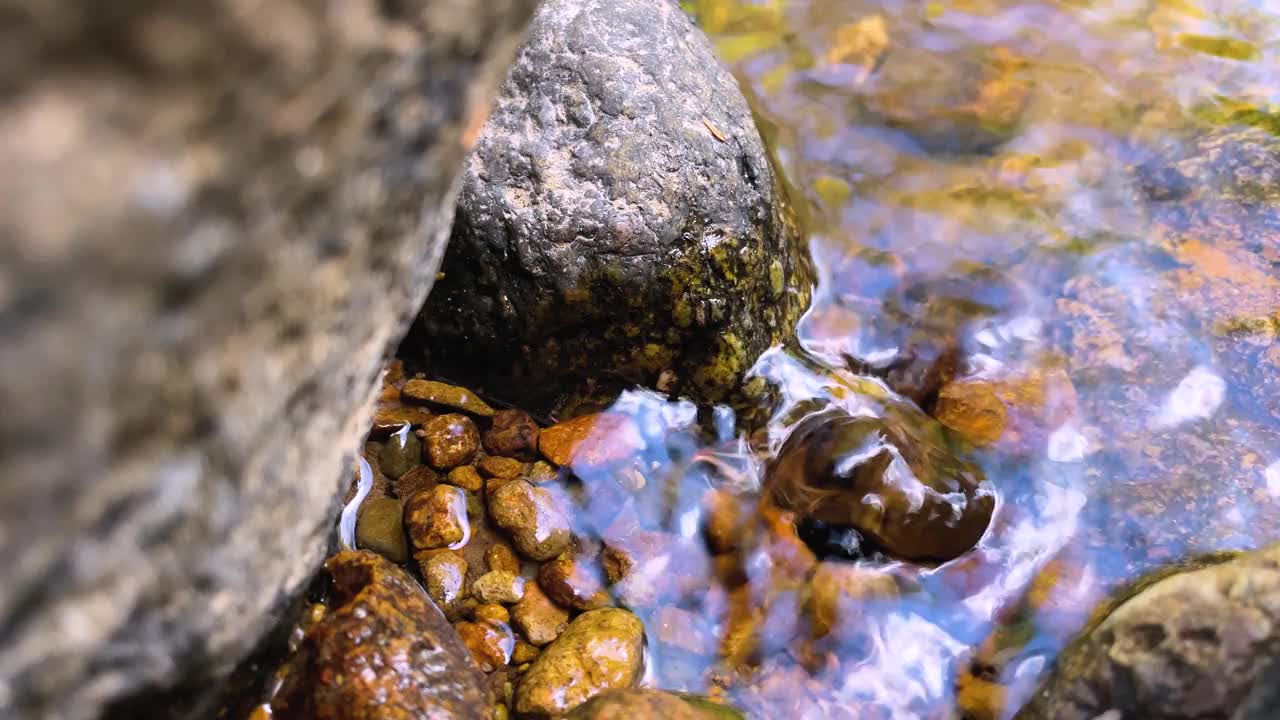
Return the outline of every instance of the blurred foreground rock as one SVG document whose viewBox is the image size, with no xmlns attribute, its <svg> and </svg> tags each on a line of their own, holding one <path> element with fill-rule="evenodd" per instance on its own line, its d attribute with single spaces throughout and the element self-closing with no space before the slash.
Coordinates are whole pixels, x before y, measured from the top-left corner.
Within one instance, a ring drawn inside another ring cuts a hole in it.
<svg viewBox="0 0 1280 720">
<path fill-rule="evenodd" d="M 811 275 L 795 222 L 747 104 L 733 77 L 719 65 L 710 42 L 671 0 L 551 0 L 542 4 L 506 85 L 467 165 L 457 218 L 442 273 L 407 347 L 429 353 L 433 368 L 538 412 L 554 410 L 602 385 L 623 388 L 640 384 L 716 402 L 732 392 L 760 352 L 785 339 L 807 303 Z"/>
<path fill-rule="evenodd" d="M 1061 655 L 1049 680 L 1016 717 L 1020 720 L 1092 720 L 1098 718 L 1220 718 L 1236 720 L 1260 720 L 1280 715 L 1280 702 L 1272 687 L 1280 654 L 1280 545 L 1233 557 L 1222 554 L 1149 576 L 1123 591 L 1096 612 L 1092 624 Z"/>
<path fill-rule="evenodd" d="M 210 686 L 247 653 L 282 606 L 310 578 L 325 552 L 340 486 L 345 487 L 382 361 L 431 286 L 453 213 L 458 171 L 534 4 L 532 0 L 464 0 L 209 2 L 6 0 L 0 3 L 0 166 L 0 406 L 0 549 L 7 569 L 0 599 L 0 717 L 89 719 L 113 701 L 186 683 L 183 709 L 146 701 L 116 707 L 119 715 L 198 714 Z"/>
</svg>

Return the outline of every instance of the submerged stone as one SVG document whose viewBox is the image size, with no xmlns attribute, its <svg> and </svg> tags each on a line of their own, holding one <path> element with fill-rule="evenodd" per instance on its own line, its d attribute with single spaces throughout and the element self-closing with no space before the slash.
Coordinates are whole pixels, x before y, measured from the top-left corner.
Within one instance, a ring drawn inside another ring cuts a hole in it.
<svg viewBox="0 0 1280 720">
<path fill-rule="evenodd" d="M 384 474 L 395 481 L 420 464 L 422 455 L 422 444 L 418 437 L 412 432 L 403 430 L 390 436 L 385 442 L 379 457 L 379 467 Z"/>
<path fill-rule="evenodd" d="M 553 718 L 564 714 L 605 690 L 630 687 L 639 679 L 643 665 L 644 626 L 636 616 L 624 610 L 613 608 L 603 608 L 583 613 L 550 645 L 543 650 L 520 681 L 515 693 L 515 710 L 518 716 L 534 718 Z"/>
<path fill-rule="evenodd" d="M 490 428 L 483 434 L 483 446 L 489 454 L 527 460 L 534 460 L 536 455 L 540 430 L 539 425 L 524 411 L 511 409 L 498 411 L 494 414 Z"/>
<path fill-rule="evenodd" d="M 464 388 L 436 381 L 414 379 L 406 382 L 401 390 L 402 400 L 447 407 L 481 417 L 493 417 L 495 410 L 474 394 Z"/>
<path fill-rule="evenodd" d="M 576 708 L 567 716 L 567 720 L 630 720 L 634 718 L 661 718 L 665 720 L 741 720 L 744 716 L 734 709 L 694 696 L 653 689 L 626 689 L 622 690 L 610 690 L 600 694 Z"/>
<path fill-rule="evenodd" d="M 447 470 L 470 462 L 479 449 L 479 433 L 473 421 L 464 415 L 454 414 L 445 414 L 433 418 L 423 427 L 426 458 L 431 465 L 440 470 Z"/>
<path fill-rule="evenodd" d="M 356 537 L 357 547 L 373 551 L 396 563 L 402 563 L 408 560 L 409 556 L 403 523 L 403 507 L 401 501 L 390 498 L 367 498 L 361 507 L 356 526 Z"/>
<path fill-rule="evenodd" d="M 914 561 L 946 561 L 971 549 L 985 533 L 995 506 L 995 498 L 978 467 L 953 455 L 926 418 L 889 412 L 890 418 L 848 415 L 838 411 L 827 411 L 806 417 L 792 431 L 767 473 L 767 492 L 774 504 L 801 517 L 837 525 L 851 525 L 868 536 L 892 556 Z"/>
<path fill-rule="evenodd" d="M 542 4 L 501 96 L 471 154 L 441 277 L 408 344 L 429 353 L 431 365 L 539 413 L 569 406 L 565 397 L 592 394 L 591 386 L 655 386 L 665 373 L 669 390 L 712 401 L 727 397 L 759 354 L 786 337 L 807 303 L 811 273 L 794 220 L 746 102 L 734 78 L 718 62 L 712 45 L 675 3 L 646 0 L 553 0 Z"/>
<path fill-rule="evenodd" d="M 458 635 L 414 580 L 394 565 L 372 552 L 349 551 L 333 556 L 325 565 L 333 580 L 332 609 L 306 632 L 296 656 L 291 659 L 281 686 L 271 701 L 272 716 L 284 720 L 371 720 L 375 718 L 480 718 L 487 701 L 484 679 Z"/>
<path fill-rule="evenodd" d="M 510 533 L 515 547 L 521 554 L 532 560 L 543 561 L 551 559 L 567 549 L 572 539 L 569 521 L 553 494 L 547 488 L 531 486 L 527 481 L 517 479 L 508 482 L 495 490 L 490 497 L 488 506 L 491 517 L 496 524 Z"/>
</svg>

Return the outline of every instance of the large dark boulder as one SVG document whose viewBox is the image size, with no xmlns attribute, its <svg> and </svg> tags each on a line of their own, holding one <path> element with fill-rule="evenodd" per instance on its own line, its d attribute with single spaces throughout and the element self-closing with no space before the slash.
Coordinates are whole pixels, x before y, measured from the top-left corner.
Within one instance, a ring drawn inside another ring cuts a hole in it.
<svg viewBox="0 0 1280 720">
<path fill-rule="evenodd" d="M 379 366 L 430 288 L 452 216 L 459 168 L 534 4 L 532 0 L 277 0 L 245 3 L 234 0 L 0 0 L 0 408 L 0 553 L 5 568 L 0 600 L 0 717 L 69 720 L 94 717 L 108 702 L 182 681 L 205 689 L 246 654 L 281 605 L 311 577 L 325 553 L 340 487 L 345 485 L 367 418 Z"/>
<path fill-rule="evenodd" d="M 649 385 L 709 401 L 729 397 L 759 353 L 788 336 L 808 297 L 810 268 L 785 196 L 739 86 L 717 60 L 710 42 L 672 0 L 551 0 L 543 4 L 467 166 L 457 216 L 443 270 L 407 348 L 428 351 L 435 370 L 540 411 L 554 408 L 587 387 Z"/>
</svg>

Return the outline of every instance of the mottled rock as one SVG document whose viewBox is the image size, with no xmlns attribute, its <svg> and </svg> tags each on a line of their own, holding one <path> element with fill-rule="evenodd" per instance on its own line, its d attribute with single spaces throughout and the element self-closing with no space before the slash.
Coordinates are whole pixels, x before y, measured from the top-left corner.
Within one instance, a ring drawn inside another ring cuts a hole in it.
<svg viewBox="0 0 1280 720">
<path fill-rule="evenodd" d="M 526 460 L 532 460 L 536 457 L 540 427 L 525 411 L 511 409 L 498 411 L 494 414 L 490 428 L 483 434 L 483 446 L 487 452 L 494 455 L 510 457 Z"/>
<path fill-rule="evenodd" d="M 520 715 L 535 718 L 549 718 L 564 714 L 604 690 L 631 687 L 639 678 L 643 664 L 644 628 L 640 620 L 627 611 L 614 608 L 603 608 L 583 613 L 550 645 L 544 649 L 521 679 L 515 693 L 515 712 Z"/>
<path fill-rule="evenodd" d="M 563 553 L 554 559 L 541 565 L 538 572 L 537 581 L 542 590 L 554 601 L 561 606 L 581 610 L 589 610 L 609 605 L 610 597 L 604 586 L 603 572 L 598 563 L 591 558 L 577 556 L 571 551 Z"/>
<path fill-rule="evenodd" d="M 556 481 L 560 476 L 560 472 L 550 464 L 542 459 L 533 463 L 530 467 L 525 477 L 530 483 L 537 484 L 544 484 Z"/>
<path fill-rule="evenodd" d="M 485 620 L 499 623 L 510 624 L 510 613 L 504 605 L 490 602 L 485 604 L 479 605 L 474 609 L 473 614 L 474 618 L 478 621 Z"/>
<path fill-rule="evenodd" d="M 853 416 L 830 410 L 806 418 L 791 432 L 768 471 L 766 483 L 770 499 L 782 509 L 794 512 L 803 520 L 856 528 L 894 555 L 909 560 L 938 561 L 952 559 L 972 548 L 987 530 L 996 501 L 979 468 L 950 453 L 936 424 L 912 408 L 885 406 L 886 417 Z"/>
<path fill-rule="evenodd" d="M 163 717 L 209 716 L 223 676 L 252 650 L 325 559 L 337 501 L 368 423 L 383 362 L 432 286 L 450 223 L 463 159 L 536 3 L 531 0 L 501 0 L 480 4 L 436 0 L 244 3 L 237 0 L 112 1 L 20 0 L 5 4 L 0 32 L 4 94 L 0 101 L 0 231 L 5 256 L 0 269 L 0 535 L 6 591 L 0 594 L 1 716 L 15 720 L 89 720 L 114 703 L 129 718 L 131 701 Z"/>
<path fill-rule="evenodd" d="M 703 699 L 655 689 L 618 689 L 603 692 L 576 708 L 566 716 L 567 720 L 631 720 L 635 718 L 661 718 L 665 720 L 739 720 L 744 717 L 740 712 Z"/>
<path fill-rule="evenodd" d="M 806 607 L 814 637 L 821 637 L 845 627 L 849 627 L 863 616 L 863 608 L 866 604 L 897 598 L 900 594 L 899 585 L 893 575 L 880 569 L 838 561 L 824 561 L 819 563 L 815 572 L 809 581 Z"/>
<path fill-rule="evenodd" d="M 531 644 L 540 647 L 546 645 L 556 639 L 568 625 L 569 613 L 567 609 L 558 605 L 547 596 L 536 583 L 531 583 L 526 588 L 524 596 L 511 610 L 514 624 Z"/>
<path fill-rule="evenodd" d="M 989 151 L 1011 137 L 1016 132 L 1031 85 L 1018 74 L 1026 62 L 999 48 L 985 53 L 974 53 L 972 46 L 946 53 L 925 47 L 901 46 L 890 50 L 864 91 L 862 104 L 868 112 L 889 125 L 903 130 L 928 151 L 965 153 Z"/>
<path fill-rule="evenodd" d="M 628 605 L 639 607 L 648 607 L 675 602 L 704 592 L 711 567 L 707 551 L 701 542 L 669 533 L 637 530 L 620 536 L 615 534 L 606 538 L 608 543 L 601 557 L 601 564 L 617 598 Z"/>
<path fill-rule="evenodd" d="M 735 550 L 739 545 L 748 528 L 747 509 L 743 500 L 737 496 L 727 491 L 713 489 L 704 496 L 703 503 L 705 514 L 703 525 L 703 533 L 712 551 L 716 553 L 726 553 Z"/>
<path fill-rule="evenodd" d="M 473 493 L 477 493 L 483 489 L 484 485 L 484 480 L 479 473 L 474 465 L 463 465 L 450 470 L 446 477 L 445 481 L 453 485 Z"/>
<path fill-rule="evenodd" d="M 486 549 L 484 556 L 488 570 L 493 571 L 508 572 L 514 574 L 519 574 L 521 570 L 521 562 L 509 545 L 499 542 L 492 545 Z"/>
<path fill-rule="evenodd" d="M 1091 720 L 1098 717 L 1173 718 L 1236 718 L 1235 712 L 1269 679 L 1268 670 L 1280 650 L 1280 544 L 1234 557 L 1221 554 L 1155 573 L 1122 591 L 1096 611 L 1089 627 L 1060 655 L 1047 682 L 1017 715 L 1020 720 Z M 1260 709 L 1252 718 L 1273 717 L 1278 706 Z"/>
<path fill-rule="evenodd" d="M 438 473 L 424 465 L 418 465 L 394 481 L 392 485 L 397 497 L 405 502 L 420 492 L 433 489 L 439 482 L 440 478 Z"/>
<path fill-rule="evenodd" d="M 997 376 L 959 379 L 945 384 L 938 393 L 933 415 L 941 423 L 977 445 L 999 444 L 1002 448 L 1043 451 L 1051 433 L 1073 418 L 1076 411 L 1076 394 L 1070 378 L 1061 369 L 1031 369 L 1024 373 L 1004 373 Z"/>
<path fill-rule="evenodd" d="M 447 414 L 434 417 L 423 427 L 426 458 L 431 465 L 440 470 L 448 470 L 471 461 L 479 448 L 479 436 L 477 428 L 471 419 L 463 415 L 455 414 Z"/>
<path fill-rule="evenodd" d="M 530 662 L 536 658 L 540 652 L 540 648 L 525 641 L 526 640 L 517 639 L 511 658 L 511 663 L 515 665 L 520 665 Z"/>
<path fill-rule="evenodd" d="M 455 549 L 465 545 L 470 535 L 470 523 L 468 518 L 466 493 L 459 488 L 448 485 L 438 485 L 432 489 L 413 496 L 405 505 L 404 522 L 415 549 L 424 550 L 447 548 Z"/>
<path fill-rule="evenodd" d="M 478 464 L 479 471 L 488 477 L 508 479 L 520 476 L 525 471 L 525 463 L 509 457 L 488 456 L 480 460 Z"/>
<path fill-rule="evenodd" d="M 403 523 L 403 506 L 399 500 L 388 498 L 367 498 L 361 506 L 356 526 L 356 535 L 357 547 L 373 551 L 396 563 L 402 563 L 408 561 L 409 553 Z"/>
<path fill-rule="evenodd" d="M 273 717 L 289 720 L 372 720 L 376 718 L 480 718 L 479 708 L 487 701 L 483 678 L 471 660 L 470 653 L 438 609 L 407 574 L 374 553 L 353 551 L 336 554 L 325 566 L 333 578 L 332 609 L 306 633 L 278 692 L 271 698 Z M 375 644 L 367 641 L 370 636 L 379 638 Z"/>
<path fill-rule="evenodd" d="M 559 466 L 577 465 L 585 467 L 609 466 L 632 460 L 645 446 L 644 439 L 630 416 L 619 413 L 600 413 L 582 416 L 544 429 L 539 436 L 539 450 L 549 460 Z"/>
<path fill-rule="evenodd" d="M 397 432 L 407 424 L 414 429 L 420 428 L 433 417 L 433 414 L 424 408 L 397 405 L 391 406 L 380 406 L 375 411 L 371 422 L 370 435 L 376 438 L 385 438 Z"/>
<path fill-rule="evenodd" d="M 593 380 L 618 386 L 652 385 L 667 370 L 672 391 L 714 401 L 726 396 L 761 352 L 786 336 L 806 304 L 810 275 L 791 214 L 749 110 L 733 77 L 719 65 L 712 46 L 675 3 L 643 0 L 555 0 L 543 4 L 469 164 L 442 278 L 420 318 L 419 331 L 433 363 L 540 413 Z"/>
<path fill-rule="evenodd" d="M 450 615 L 455 614 L 460 608 L 462 600 L 467 596 L 465 579 L 469 563 L 455 552 L 444 550 L 442 551 L 425 551 L 414 554 L 421 568 L 428 594 L 440 608 Z"/>
<path fill-rule="evenodd" d="M 420 464 L 422 456 L 422 443 L 414 433 L 405 431 L 400 433 L 394 434 L 385 442 L 379 457 L 379 466 L 382 472 L 392 479 L 397 479 Z"/>
<path fill-rule="evenodd" d="M 489 499 L 489 514 L 497 525 L 510 533 L 515 547 L 520 553 L 531 560 L 542 561 L 549 560 L 567 549 L 572 539 L 569 521 L 556 498 L 547 488 L 533 486 L 523 480 L 513 480 L 498 488 Z"/>
<path fill-rule="evenodd" d="M 472 593 L 479 601 L 487 603 L 500 603 L 511 604 L 520 601 L 524 595 L 526 583 L 524 578 L 512 572 L 500 570 L 492 570 L 476 580 L 472 587 Z"/>
<path fill-rule="evenodd" d="M 486 672 L 490 672 L 507 664 L 510 660 L 515 643 L 511 629 L 504 623 L 497 623 L 486 621 L 471 622 L 463 621 L 455 624 L 456 631 L 469 650 L 477 665 Z"/>
<path fill-rule="evenodd" d="M 418 379 L 414 379 L 406 382 L 401 389 L 401 397 L 404 402 L 423 403 L 457 410 L 480 417 L 492 417 L 495 411 L 485 402 L 466 389 L 441 382 Z"/>
</svg>

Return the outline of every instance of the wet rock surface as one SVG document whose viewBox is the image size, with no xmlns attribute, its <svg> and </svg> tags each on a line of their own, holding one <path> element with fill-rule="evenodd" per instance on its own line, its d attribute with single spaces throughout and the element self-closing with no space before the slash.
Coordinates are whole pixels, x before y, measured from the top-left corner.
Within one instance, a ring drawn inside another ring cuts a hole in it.
<svg viewBox="0 0 1280 720">
<path fill-rule="evenodd" d="M 619 386 L 654 385 L 665 372 L 675 390 L 710 399 L 726 397 L 758 354 L 784 336 L 804 307 L 810 275 L 792 220 L 747 105 L 732 77 L 720 67 L 709 42 L 674 3 L 645 1 L 555 0 L 542 5 L 495 109 L 470 159 L 443 272 L 411 342 L 451 374 L 540 413 L 550 409 L 592 380 Z"/>
<path fill-rule="evenodd" d="M 731 720 L 743 716 L 732 709 L 696 699 L 688 700 L 679 694 L 649 689 L 608 690 L 577 707 L 567 716 L 568 720 L 621 720 L 646 717 L 670 720 Z"/>
<path fill-rule="evenodd" d="M 510 533 L 515 548 L 528 559 L 541 561 L 549 560 L 567 549 L 572 538 L 568 518 L 553 494 L 547 488 L 535 487 L 524 481 L 518 479 L 502 485 L 489 498 L 489 513 L 495 523 Z"/>
<path fill-rule="evenodd" d="M 533 718 L 549 718 L 564 714 L 604 690 L 631 687 L 639 678 L 643 663 L 644 627 L 638 618 L 623 609 L 603 608 L 583 613 L 550 645 L 545 648 L 522 678 L 516 689 L 514 710 L 518 715 Z"/>
<path fill-rule="evenodd" d="M 329 612 L 307 632 L 271 704 L 273 716 L 287 720 L 369 720 L 379 718 L 483 718 L 487 700 L 483 674 L 471 661 L 469 652 L 445 618 L 409 576 L 383 558 L 368 552 L 343 552 L 325 563 L 335 585 Z"/>
<path fill-rule="evenodd" d="M 437 470 L 448 470 L 472 461 L 479 447 L 479 433 L 473 421 L 464 415 L 454 414 L 447 414 L 434 417 L 423 426 L 423 442 L 426 460 Z"/>
<path fill-rule="evenodd" d="M 1102 716 L 1168 718 L 1240 717 L 1249 700 L 1270 679 L 1269 668 L 1280 649 L 1280 547 L 1272 546 L 1233 558 L 1221 556 L 1165 570 L 1129 586 L 1098 611 L 1102 615 L 1059 658 L 1049 681 L 1017 716 L 1020 720 L 1058 719 L 1081 720 Z M 1257 697 L 1251 718 L 1270 717 L 1280 706 Z"/>
<path fill-rule="evenodd" d="M 935 432 L 931 438 L 927 418 L 919 422 L 847 415 L 839 411 L 828 411 L 805 418 L 790 434 L 768 475 L 768 491 L 775 504 L 807 520 L 855 528 L 893 555 L 912 560 L 936 561 L 953 559 L 973 547 L 987 529 L 996 501 L 978 468 L 953 454 Z"/>
<path fill-rule="evenodd" d="M 399 500 L 388 498 L 370 498 L 362 505 L 356 527 L 356 535 L 357 547 L 375 552 L 395 563 L 402 563 L 408 560 L 409 555 L 403 522 L 403 505 Z"/>
<path fill-rule="evenodd" d="M 342 478 L 349 477 L 385 355 L 432 284 L 453 212 L 456 174 L 535 3 L 507 0 L 480 5 L 425 0 L 391 3 L 357 0 L 334 6 L 291 0 L 247 5 L 233 0 L 90 3 L 22 0 L 6 6 L 0 44 L 7 48 L 0 110 L 4 259 L 0 266 L 0 399 L 0 512 L 7 592 L 0 593 L 0 674 L 5 680 L 0 716 L 84 720 L 120 699 L 124 716 L 208 714 L 209 693 L 253 647 L 323 560 Z"/>
</svg>

